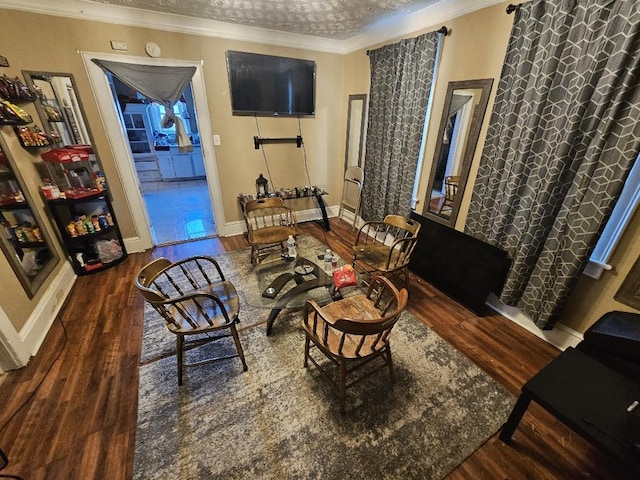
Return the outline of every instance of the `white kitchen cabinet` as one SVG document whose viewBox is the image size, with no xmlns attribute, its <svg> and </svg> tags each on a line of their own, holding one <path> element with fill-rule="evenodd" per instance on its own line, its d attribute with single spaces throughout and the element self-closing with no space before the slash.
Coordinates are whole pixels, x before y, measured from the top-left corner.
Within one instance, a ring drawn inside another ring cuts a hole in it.
<svg viewBox="0 0 640 480">
<path fill-rule="evenodd" d="M 157 151 L 158 165 L 163 180 L 181 180 L 205 177 L 205 173 L 202 158 L 202 154 L 199 146 L 194 147 L 194 152 L 180 153 L 177 147 L 172 146 L 169 151 Z"/>
<path fill-rule="evenodd" d="M 122 115 L 131 151 L 134 155 L 139 154 L 147 154 L 153 152 L 153 133 L 150 124 L 147 112 L 148 104 L 127 103 Z"/>
<path fill-rule="evenodd" d="M 191 153 L 177 153 L 171 152 L 174 170 L 176 178 L 190 178 L 194 177 L 194 173 Z"/>
<path fill-rule="evenodd" d="M 162 180 L 170 180 L 175 179 L 175 172 L 173 167 L 173 163 L 172 156 L 170 151 L 157 151 L 156 153 L 158 166 L 161 176 Z"/>
</svg>

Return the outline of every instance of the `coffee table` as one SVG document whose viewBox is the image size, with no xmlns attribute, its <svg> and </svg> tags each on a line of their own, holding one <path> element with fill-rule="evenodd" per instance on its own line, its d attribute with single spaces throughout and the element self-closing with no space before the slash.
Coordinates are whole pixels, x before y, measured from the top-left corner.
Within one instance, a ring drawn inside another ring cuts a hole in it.
<svg viewBox="0 0 640 480">
<path fill-rule="evenodd" d="M 251 285 L 242 295 L 251 306 L 270 310 L 266 328 L 266 334 L 270 335 L 276 318 L 283 309 L 302 309 L 308 300 L 313 299 L 322 305 L 340 298 L 340 293 L 334 290 L 332 273 L 324 270 L 324 247 L 316 248 L 301 248 L 295 258 L 290 258 L 282 255 L 279 251 L 272 253 L 255 266 L 251 278 L 247 279 Z M 343 265 L 343 261 L 339 260 L 338 265 Z"/>
</svg>

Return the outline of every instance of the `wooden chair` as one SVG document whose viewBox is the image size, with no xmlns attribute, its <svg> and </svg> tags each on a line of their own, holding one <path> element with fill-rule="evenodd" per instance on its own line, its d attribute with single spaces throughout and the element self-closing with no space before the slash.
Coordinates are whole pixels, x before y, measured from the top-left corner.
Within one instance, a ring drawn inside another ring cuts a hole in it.
<svg viewBox="0 0 640 480">
<path fill-rule="evenodd" d="M 248 240 L 251 246 L 251 263 L 259 263 L 264 251 L 279 247 L 284 254 L 285 244 L 290 234 L 295 238 L 298 233 L 295 212 L 284 205 L 284 201 L 280 198 L 265 198 L 247 201 L 244 208 L 248 232 Z"/>
<path fill-rule="evenodd" d="M 445 192 L 444 199 L 439 209 L 438 213 L 440 214 L 443 210 L 445 208 L 452 210 L 459 187 L 460 181 L 460 176 L 446 176 L 445 179 Z"/>
<path fill-rule="evenodd" d="M 360 209 L 361 194 L 364 178 L 364 172 L 362 168 L 357 166 L 348 167 L 345 173 L 343 187 L 343 192 L 338 214 L 338 218 L 342 218 L 342 214 L 345 209 L 353 212 L 354 218 L 353 216 L 352 228 L 355 229 L 356 224 Z"/>
<path fill-rule="evenodd" d="M 398 215 L 387 215 L 383 221 L 373 221 L 364 223 L 359 230 L 356 238 L 356 242 L 352 249 L 353 256 L 352 263 L 357 272 L 365 275 L 365 283 L 369 283 L 372 276 L 379 274 L 389 277 L 400 276 L 404 277 L 405 288 L 409 288 L 408 264 L 417 241 L 419 231 L 421 226 L 419 222 L 407 219 Z"/>
<path fill-rule="evenodd" d="M 168 330 L 176 336 L 176 353 L 179 385 L 183 384 L 183 367 L 201 365 L 229 358 L 239 357 L 246 372 L 247 367 L 236 327 L 239 311 L 239 298 L 235 288 L 224 276 L 218 264 L 214 258 L 206 256 L 196 256 L 173 263 L 165 258 L 158 258 L 141 269 L 137 277 L 136 286 L 146 300 L 165 319 Z M 204 359 L 193 363 L 185 363 L 185 352 L 210 342 L 219 340 L 228 337 L 233 337 L 237 354 Z M 187 338 L 191 336 L 198 336 L 192 340 Z"/>
<path fill-rule="evenodd" d="M 383 277 L 377 277 L 368 289 L 368 293 L 346 298 L 321 307 L 312 299 L 305 306 L 303 325 L 305 336 L 304 366 L 308 367 L 309 361 L 314 364 L 339 392 L 340 412 L 345 413 L 346 390 L 386 366 L 393 381 L 393 368 L 389 335 L 407 303 L 408 293 L 406 289 L 398 290 L 391 281 Z M 337 381 L 327 366 L 309 354 L 313 346 L 325 355 L 338 370 Z M 370 366 L 365 373 L 347 382 L 348 375 L 366 365 Z M 382 363 L 374 367 L 369 363 L 380 358 Z"/>
</svg>

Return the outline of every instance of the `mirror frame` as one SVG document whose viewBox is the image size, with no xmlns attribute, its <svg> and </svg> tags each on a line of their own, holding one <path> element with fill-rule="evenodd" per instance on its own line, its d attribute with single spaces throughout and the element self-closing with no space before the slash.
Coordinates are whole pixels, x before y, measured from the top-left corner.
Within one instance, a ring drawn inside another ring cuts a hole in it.
<svg viewBox="0 0 640 480">
<path fill-rule="evenodd" d="M 91 160 L 91 166 L 104 174 L 104 169 L 99 155 L 95 147 L 94 138 L 90 126 L 87 121 L 86 113 L 80 97 L 78 89 L 73 74 L 60 72 L 44 71 L 22 70 L 22 74 L 26 84 L 33 91 L 35 91 L 34 77 L 64 77 L 69 79 L 72 87 L 77 105 L 77 109 L 81 117 L 83 130 L 86 134 L 88 142 L 92 147 L 93 151 L 93 157 Z M 39 117 L 43 127 L 47 126 L 46 131 L 49 131 L 53 129 L 43 109 L 41 100 L 38 97 L 34 102 Z M 68 116 L 63 111 L 65 128 L 70 131 L 72 127 L 68 122 Z M 110 200 L 113 200 L 112 192 L 109 188 L 107 179 L 106 192 Z"/>
<path fill-rule="evenodd" d="M 483 79 L 460 81 L 453 81 L 449 82 L 444 103 L 440 125 L 438 132 L 437 142 L 432 163 L 423 211 L 424 216 L 443 224 L 454 227 L 459 213 L 460 206 L 466 186 L 470 169 L 477 146 L 479 135 L 484 119 L 494 79 Z M 464 90 L 466 89 L 480 89 L 482 92 L 476 108 L 473 113 L 460 168 L 460 186 L 452 207 L 451 214 L 447 219 L 430 211 L 430 201 L 438 165 L 436 160 L 440 158 L 443 141 L 454 90 Z"/>
<path fill-rule="evenodd" d="M 344 168 L 345 172 L 350 166 L 355 166 L 362 167 L 363 162 L 362 158 L 364 143 L 366 123 L 367 102 L 368 96 L 367 94 L 354 94 L 348 96 L 348 106 L 346 132 L 345 164 Z M 355 121 L 359 120 L 360 133 L 358 138 L 352 138 L 351 126 L 352 122 L 352 116 L 355 115 L 355 109 L 352 108 L 352 103 L 359 100 L 363 101 L 363 107 L 361 112 L 360 119 L 354 118 Z M 353 163 L 349 157 L 351 146 L 354 141 L 358 142 L 357 162 Z"/>
<path fill-rule="evenodd" d="M 86 115 L 83 106 L 79 97 L 77 86 L 73 74 L 67 73 L 44 71 L 40 71 L 22 70 L 22 74 L 28 87 L 33 91 L 35 91 L 34 77 L 64 77 L 69 79 L 74 92 L 77 103 L 77 107 L 82 116 L 82 127 L 88 138 L 88 143 L 93 145 L 93 137 L 86 120 Z M 46 133 L 54 129 L 51 123 L 48 119 L 43 109 L 41 100 L 38 98 L 34 101 L 43 129 L 46 125 Z M 60 111 L 63 115 L 65 128 L 70 134 L 72 131 L 72 127 L 69 122 L 66 112 Z M 82 137 L 86 135 L 81 133 Z"/>
<path fill-rule="evenodd" d="M 40 228 L 41 233 L 51 256 L 48 261 L 44 266 L 34 277 L 30 278 L 26 273 L 16 257 L 16 253 L 13 247 L 6 242 L 4 238 L 0 240 L 0 247 L 19 281 L 23 287 L 29 298 L 33 298 L 46 279 L 60 261 L 60 257 L 48 232 L 49 225 L 44 221 L 38 209 L 34 207 L 34 203 L 29 191 L 25 187 L 25 182 L 4 139 L 0 134 L 0 147 L 15 178 L 19 184 L 27 205 L 34 220 Z"/>
</svg>

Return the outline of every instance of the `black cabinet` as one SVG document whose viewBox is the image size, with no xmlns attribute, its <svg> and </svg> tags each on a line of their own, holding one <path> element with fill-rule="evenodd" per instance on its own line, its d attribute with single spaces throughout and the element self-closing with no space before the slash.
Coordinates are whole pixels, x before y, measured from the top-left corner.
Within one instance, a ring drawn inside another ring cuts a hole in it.
<svg viewBox="0 0 640 480">
<path fill-rule="evenodd" d="M 60 232 L 68 255 L 76 274 L 81 275 L 97 272 L 118 264 L 125 259 L 127 255 L 111 203 L 105 191 L 78 198 L 55 199 L 47 202 L 53 218 Z"/>
</svg>

